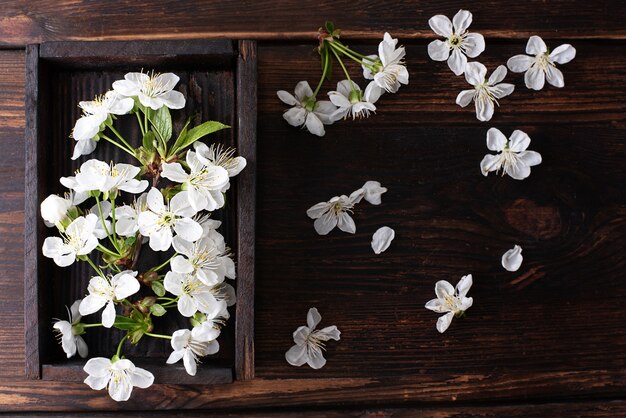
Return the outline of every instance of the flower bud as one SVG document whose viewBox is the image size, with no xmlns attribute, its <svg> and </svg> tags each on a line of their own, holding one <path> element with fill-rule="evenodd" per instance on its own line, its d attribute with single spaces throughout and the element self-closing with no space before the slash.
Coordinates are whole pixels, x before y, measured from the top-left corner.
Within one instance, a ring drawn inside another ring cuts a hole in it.
<svg viewBox="0 0 626 418">
<path fill-rule="evenodd" d="M 44 220 L 49 223 L 53 225 L 62 221 L 67 217 L 67 211 L 71 208 L 72 204 L 70 200 L 65 199 L 57 195 L 54 194 L 47 197 L 41 204 L 41 215 Z"/>
</svg>

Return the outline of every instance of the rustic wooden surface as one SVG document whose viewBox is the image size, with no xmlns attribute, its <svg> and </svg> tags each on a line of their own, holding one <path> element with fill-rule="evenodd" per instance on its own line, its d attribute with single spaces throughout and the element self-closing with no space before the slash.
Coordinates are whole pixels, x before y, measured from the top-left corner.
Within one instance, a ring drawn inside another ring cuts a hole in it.
<svg viewBox="0 0 626 418">
<path fill-rule="evenodd" d="M 518 91 L 503 100 L 491 123 L 478 123 L 470 109 L 458 109 L 453 99 L 466 82 L 453 76 L 443 63 L 429 61 L 425 48 L 432 36 L 426 22 L 436 12 L 452 16 L 463 2 L 319 2 L 224 2 L 200 5 L 195 2 L 90 2 L 17 2 L 2 5 L 0 20 L 0 43 L 13 50 L 0 51 L 0 141 L 4 155 L 0 165 L 0 325 L 1 329 L 0 408 L 5 411 L 69 411 L 176 408 L 227 410 L 246 408 L 291 408 L 293 414 L 312 407 L 324 408 L 323 414 L 338 416 L 354 406 L 356 416 L 553 416 L 557 415 L 624 416 L 624 403 L 610 400 L 626 398 L 626 332 L 623 328 L 626 260 L 626 145 L 626 32 L 624 3 L 619 1 L 485 2 L 472 4 L 473 29 L 486 35 L 487 49 L 479 59 L 490 68 L 523 51 L 528 35 L 543 35 L 551 46 L 572 42 L 579 52 L 575 60 L 563 66 L 566 88 L 527 91 L 519 74 L 507 76 Z M 255 379 L 207 389 L 187 386 L 156 385 L 149 391 L 137 390 L 130 401 L 120 405 L 80 384 L 27 381 L 24 377 L 23 313 L 24 167 L 24 44 L 45 40 L 78 39 L 196 38 L 237 35 L 266 40 L 258 45 L 257 272 L 255 294 Z M 366 121 L 342 123 L 329 127 L 323 140 L 287 125 L 280 116 L 285 108 L 275 96 L 277 89 L 292 90 L 298 80 L 317 81 L 314 40 L 304 40 L 327 18 L 344 28 L 347 42 L 373 50 L 384 29 L 398 35 L 407 47 L 411 84 L 395 95 L 382 98 L 377 115 Z M 527 131 L 544 160 L 524 182 L 480 174 L 478 163 L 486 152 L 485 133 L 492 125 L 509 134 L 514 128 Z M 310 205 L 340 193 L 348 193 L 372 178 L 390 188 L 379 208 L 363 202 L 356 210 L 357 235 L 317 236 L 304 212 Z M 328 365 L 320 371 L 289 366 L 282 357 L 291 344 L 291 331 L 304 323 L 307 307 L 318 306 L 325 325 L 337 324 L 343 340 L 328 344 Z M 473 272 L 475 305 L 442 336 L 434 328 L 437 315 L 423 309 L 437 279 L 455 280 Z M 381 225 L 393 226 L 398 236 L 386 253 L 375 257 L 368 246 L 372 233 Z M 507 273 L 498 265 L 501 254 L 516 242 L 524 247 L 525 263 L 517 273 Z"/>
</svg>

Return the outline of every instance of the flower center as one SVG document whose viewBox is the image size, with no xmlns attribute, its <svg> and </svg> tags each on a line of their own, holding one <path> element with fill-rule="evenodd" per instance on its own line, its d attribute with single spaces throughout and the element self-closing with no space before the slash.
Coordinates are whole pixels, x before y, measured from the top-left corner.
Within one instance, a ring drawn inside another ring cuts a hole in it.
<svg viewBox="0 0 626 418">
<path fill-rule="evenodd" d="M 188 294 L 192 294 L 196 292 L 199 288 L 203 286 L 203 284 L 198 280 L 191 276 L 187 276 L 187 280 L 185 281 L 182 289 L 184 293 Z"/>
<path fill-rule="evenodd" d="M 362 95 L 360 91 L 355 89 L 354 89 L 349 93 L 349 97 L 348 98 L 351 103 L 354 104 L 361 102 L 362 98 Z"/>
<path fill-rule="evenodd" d="M 450 47 L 454 49 L 461 47 L 463 42 L 464 36 L 464 35 L 453 34 L 448 40 L 447 40 Z"/>
<path fill-rule="evenodd" d="M 544 53 L 536 56 L 535 59 L 534 65 L 535 65 L 540 68 L 545 72 L 551 66 L 555 66 L 553 62 L 549 56 L 548 52 Z"/>
<path fill-rule="evenodd" d="M 322 350 L 325 350 L 325 342 L 320 339 L 317 337 L 312 333 L 307 337 L 307 345 L 310 346 L 318 348 Z"/>
<path fill-rule="evenodd" d="M 176 218 L 175 214 L 169 211 L 166 211 L 161 214 L 157 223 L 160 227 L 171 227 L 173 226 L 176 219 Z"/>
<path fill-rule="evenodd" d="M 163 79 L 159 78 L 160 74 L 152 72 L 148 81 L 143 84 L 141 91 L 148 96 L 153 98 L 157 97 L 170 90 L 168 85 L 164 85 L 162 80 Z"/>
<path fill-rule="evenodd" d="M 487 102 L 495 102 L 499 107 L 499 104 L 495 96 L 494 87 L 487 84 L 487 81 L 485 81 L 481 84 L 474 87 L 476 91 L 474 95 L 474 99 L 482 105 L 484 106 Z"/>
<path fill-rule="evenodd" d="M 315 98 L 313 97 L 306 97 L 301 103 L 302 107 L 309 112 L 313 112 L 315 109 L 317 104 Z"/>
</svg>

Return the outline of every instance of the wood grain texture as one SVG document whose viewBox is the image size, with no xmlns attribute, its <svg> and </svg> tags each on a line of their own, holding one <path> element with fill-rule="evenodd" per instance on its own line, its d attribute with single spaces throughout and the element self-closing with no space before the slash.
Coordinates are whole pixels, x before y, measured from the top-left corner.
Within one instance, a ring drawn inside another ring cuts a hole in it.
<svg viewBox="0 0 626 418">
<path fill-rule="evenodd" d="M 431 16 L 442 13 L 451 16 L 461 8 L 468 8 L 468 2 L 446 0 L 435 2 L 396 1 L 384 4 L 371 0 L 353 1 L 309 0 L 296 2 L 286 1 L 231 0 L 218 2 L 178 1 L 105 1 L 65 0 L 53 2 L 42 0 L 18 0 L 3 4 L 0 21 L 0 39 L 4 45 L 17 46 L 35 42 L 58 40 L 185 39 L 220 37 L 238 39 L 315 39 L 315 31 L 327 20 L 334 20 L 338 28 L 344 28 L 346 36 L 364 39 L 377 39 L 388 29 L 404 38 L 433 38 L 427 22 Z M 475 15 L 473 29 L 489 37 L 510 38 L 527 38 L 534 34 L 555 38 L 596 38 L 625 39 L 626 35 L 623 18 L 626 13 L 626 5 L 621 1 L 604 0 L 589 2 L 564 0 L 515 2 L 504 0 L 491 0 L 472 3 L 470 9 Z"/>
<path fill-rule="evenodd" d="M 325 1 L 310 9 L 301 3 L 269 13 L 267 3 L 246 3 L 235 10 L 229 2 L 199 8 L 192 3 L 169 3 L 172 16 L 154 12 L 155 5 L 119 3 L 107 9 L 107 16 L 131 15 L 133 25 L 106 27 L 95 23 L 100 5 L 77 18 L 82 2 L 69 3 L 53 17 L 51 4 L 7 6 L 1 40 L 16 46 L 26 39 L 63 39 L 73 27 L 76 36 L 125 38 L 148 32 L 145 15 L 161 30 L 149 30 L 148 37 L 193 37 L 250 30 L 258 38 L 301 38 L 328 17 L 356 31 L 345 33 L 346 42 L 374 51 L 376 42 L 352 41 L 390 30 L 407 45 L 411 84 L 395 95 L 381 98 L 377 115 L 367 120 L 332 125 L 321 140 L 286 124 L 280 115 L 286 108 L 276 97 L 276 89 L 292 90 L 298 80 L 307 79 L 314 85 L 318 66 L 311 42 L 267 42 L 259 45 L 256 274 L 255 299 L 255 379 L 211 388 L 156 384 L 151 391 L 137 390 L 130 401 L 120 405 L 79 383 L 30 382 L 24 379 L 23 312 L 24 169 L 23 140 L 24 54 L 19 51 L 0 51 L 0 144 L 8 157 L 0 161 L 0 232 L 4 238 L 0 243 L 0 325 L 1 329 L 0 411 L 136 411 L 140 417 L 158 409 L 189 409 L 203 416 L 207 409 L 220 416 L 246 408 L 263 409 L 258 416 L 275 416 L 278 407 L 290 416 L 402 416 L 622 416 L 626 397 L 626 332 L 622 329 L 626 237 L 625 146 L 626 57 L 623 41 L 585 40 L 581 38 L 624 38 L 622 2 L 490 2 L 473 5 L 474 29 L 486 35 L 487 49 L 479 59 L 491 69 L 524 50 L 526 36 L 537 33 L 549 39 L 549 47 L 570 41 L 578 49 L 578 58 L 563 67 L 566 88 L 530 92 L 523 87 L 521 75 L 507 75 L 518 91 L 502 101 L 491 123 L 478 123 L 471 110 L 453 104 L 459 90 L 468 87 L 462 77 L 454 77 L 444 64 L 428 60 L 426 19 L 439 11 L 451 16 L 463 3 L 446 1 L 437 3 L 395 2 L 389 11 L 375 11 L 370 3 L 344 4 L 345 14 L 334 16 Z M 486 152 L 485 133 L 493 125 L 507 134 L 521 128 L 532 137 L 531 149 L 541 152 L 544 160 L 524 182 L 480 174 L 478 164 Z M 311 205 L 339 193 L 348 193 L 372 178 L 390 188 L 379 208 L 362 202 L 355 211 L 356 236 L 333 232 L 327 237 L 318 237 L 304 211 Z M 304 324 L 308 307 L 317 305 L 323 317 L 322 326 L 336 324 L 342 332 L 342 341 L 327 344 L 327 367 L 318 371 L 286 365 L 283 353 L 292 345 L 291 331 Z M 473 272 L 475 305 L 442 336 L 434 328 L 437 315 L 424 309 L 437 279 L 455 280 Z M 375 257 L 369 247 L 372 232 L 384 224 L 395 228 L 398 236 L 386 253 Z M 506 273 L 499 265 L 501 254 L 516 242 L 524 248 L 525 263 L 517 273 Z M 191 23 L 185 18 L 193 7 L 196 16 L 215 12 L 222 20 Z"/>
</svg>

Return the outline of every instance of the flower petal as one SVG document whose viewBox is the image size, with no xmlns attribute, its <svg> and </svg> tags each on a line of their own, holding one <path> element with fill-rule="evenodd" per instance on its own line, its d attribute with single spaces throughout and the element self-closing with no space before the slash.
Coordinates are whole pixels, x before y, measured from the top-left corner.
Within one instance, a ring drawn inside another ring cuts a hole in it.
<svg viewBox="0 0 626 418">
<path fill-rule="evenodd" d="M 321 320 L 321 316 L 318 311 L 317 308 L 313 307 L 314 308 L 310 308 L 307 314 L 307 324 L 308 328 L 312 330 L 315 329 Z"/>
<path fill-rule="evenodd" d="M 576 57 L 576 49 L 572 45 L 568 44 L 563 44 L 553 50 L 550 54 L 550 58 L 555 62 L 559 64 L 564 64 L 569 62 Z"/>
<path fill-rule="evenodd" d="M 487 154 L 480 163 L 481 171 L 484 176 L 487 176 L 490 171 L 496 171 L 500 169 L 502 164 L 501 157 L 498 155 L 493 155 Z"/>
<path fill-rule="evenodd" d="M 520 54 L 512 57 L 507 61 L 507 67 L 512 71 L 518 73 L 527 71 L 531 66 L 535 60 L 533 58 L 527 55 Z"/>
<path fill-rule="evenodd" d="M 507 69 L 504 65 L 500 65 L 494 71 L 491 75 L 488 80 L 488 84 L 492 86 L 494 86 L 499 83 L 505 78 L 507 73 Z"/>
<path fill-rule="evenodd" d="M 179 300 L 177 304 L 177 307 L 182 316 L 189 317 L 194 315 L 197 311 L 196 306 L 191 297 L 186 293 L 182 293 Z"/>
<path fill-rule="evenodd" d="M 454 74 L 458 76 L 464 73 L 467 63 L 467 57 L 460 51 L 461 50 L 457 48 L 452 51 L 447 61 L 448 66 L 452 70 Z"/>
<path fill-rule="evenodd" d="M 131 377 L 132 379 L 132 385 L 141 388 L 146 388 L 152 385 L 154 381 L 154 375 L 148 371 L 142 368 L 136 367 Z"/>
<path fill-rule="evenodd" d="M 500 83 L 493 87 L 490 87 L 494 96 L 498 99 L 505 97 L 509 95 L 514 91 L 515 87 L 513 84 L 505 83 Z"/>
<path fill-rule="evenodd" d="M 306 116 L 305 124 L 310 133 L 321 137 L 325 135 L 325 130 L 323 125 L 321 121 L 318 116 L 311 112 L 309 112 Z"/>
<path fill-rule="evenodd" d="M 506 147 L 507 143 L 507 138 L 499 129 L 495 128 L 490 128 L 487 133 L 486 141 L 488 149 L 494 151 L 500 152 Z"/>
<path fill-rule="evenodd" d="M 487 72 L 486 67 L 482 63 L 478 62 L 470 62 L 466 64 L 465 73 L 465 77 L 468 83 L 472 85 L 477 85 L 482 84 L 485 80 Z"/>
<path fill-rule="evenodd" d="M 430 58 L 435 61 L 443 61 L 447 60 L 450 55 L 450 49 L 449 45 L 445 42 L 440 40 L 435 40 L 428 44 L 428 53 Z"/>
<path fill-rule="evenodd" d="M 464 90 L 459 93 L 456 99 L 456 104 L 462 107 L 465 107 L 470 104 L 474 97 L 475 91 L 475 90 L 471 89 L 473 90 Z"/>
<path fill-rule="evenodd" d="M 461 9 L 457 12 L 453 18 L 453 22 L 454 32 L 459 35 L 463 34 L 472 23 L 472 13 L 466 10 Z"/>
<path fill-rule="evenodd" d="M 425 308 L 438 313 L 443 313 L 448 311 L 447 307 L 444 305 L 440 299 L 436 298 L 429 301 L 425 304 Z"/>
<path fill-rule="evenodd" d="M 356 226 L 354 221 L 350 215 L 346 212 L 342 212 L 339 216 L 337 224 L 338 228 L 343 231 L 348 233 L 353 234 L 356 232 Z"/>
<path fill-rule="evenodd" d="M 468 275 L 464 276 L 463 276 L 459 282 L 457 283 L 456 290 L 458 296 L 462 298 L 463 297 L 465 297 L 471 287 L 473 283 L 473 279 L 471 274 Z"/>
<path fill-rule="evenodd" d="M 516 164 L 505 165 L 505 170 L 508 175 L 514 179 L 518 180 L 522 180 L 526 178 L 530 175 L 531 169 L 521 161 L 517 161 L 519 162 Z"/>
<path fill-rule="evenodd" d="M 337 226 L 338 221 L 338 217 L 331 212 L 327 212 L 314 221 L 314 225 L 315 231 L 320 235 L 326 235 L 333 229 Z"/>
<path fill-rule="evenodd" d="M 533 151 L 523 151 L 518 154 L 518 159 L 528 166 L 530 167 L 535 166 L 541 164 L 542 160 L 542 159 L 541 155 L 537 152 Z"/>
<path fill-rule="evenodd" d="M 555 87 L 560 88 L 564 87 L 564 78 L 562 72 L 557 68 L 553 66 L 548 66 L 546 74 L 546 78 L 549 84 Z"/>
<path fill-rule="evenodd" d="M 313 94 L 312 90 L 307 81 L 301 81 L 299 82 L 298 82 L 295 88 L 295 95 L 297 99 L 301 102 L 304 100 L 313 96 Z"/>
<path fill-rule="evenodd" d="M 132 384 L 131 379 L 121 378 L 123 379 L 110 379 L 108 386 L 108 392 L 111 398 L 116 401 L 127 401 L 130 397 L 133 388 Z"/>
<path fill-rule="evenodd" d="M 448 296 L 454 295 L 454 291 L 455 291 L 454 287 L 447 281 L 443 280 L 441 280 L 436 283 L 435 287 L 435 291 L 436 295 L 439 299 L 444 299 Z"/>
<path fill-rule="evenodd" d="M 524 78 L 526 87 L 530 89 L 536 90 L 540 90 L 544 87 L 545 81 L 545 74 L 543 70 L 536 66 L 533 66 L 526 72 Z"/>
<path fill-rule="evenodd" d="M 529 136 L 524 132 L 520 130 L 514 130 L 510 137 L 509 149 L 513 152 L 518 152 L 525 151 L 529 146 L 531 141 Z"/>
<path fill-rule="evenodd" d="M 293 345 L 285 354 L 285 358 L 287 362 L 291 365 L 300 367 L 308 361 L 306 345 Z"/>
<path fill-rule="evenodd" d="M 437 330 L 441 333 L 445 332 L 448 328 L 449 327 L 454 316 L 454 312 L 450 312 L 438 318 L 436 326 Z"/>
<path fill-rule="evenodd" d="M 481 121 L 489 121 L 492 117 L 495 109 L 493 101 L 489 99 L 484 100 L 475 100 L 475 107 L 477 119 Z"/>
<path fill-rule="evenodd" d="M 312 333 L 314 337 L 320 340 L 325 341 L 332 339 L 339 342 L 341 333 L 336 326 L 332 326 L 326 327 L 320 330 L 317 330 Z"/>
<path fill-rule="evenodd" d="M 203 230 L 201 226 L 195 221 L 190 218 L 181 218 L 176 221 L 174 225 L 174 229 L 178 236 L 187 241 L 193 242 L 199 239 L 202 235 Z"/>
<path fill-rule="evenodd" d="M 106 305 L 106 306 L 102 313 L 102 325 L 106 328 L 111 328 L 113 325 L 115 321 L 116 313 L 114 303 L 110 300 Z"/>
<path fill-rule="evenodd" d="M 395 236 L 395 231 L 387 226 L 385 226 L 378 229 L 374 234 L 371 242 L 371 246 L 375 254 L 379 254 L 387 250 Z"/>
<path fill-rule="evenodd" d="M 435 15 L 429 19 L 428 23 L 432 30 L 438 35 L 446 38 L 450 37 L 453 33 L 452 23 L 449 18 L 443 15 Z"/>
<path fill-rule="evenodd" d="M 295 107 L 290 109 L 283 113 L 283 117 L 291 126 L 298 127 L 303 125 L 305 121 L 307 112 L 304 108 Z"/>
<path fill-rule="evenodd" d="M 522 249 L 519 245 L 515 245 L 514 248 L 507 251 L 503 254 L 501 261 L 503 267 L 508 271 L 512 272 L 517 271 L 520 267 L 523 260 L 523 256 L 521 255 Z"/>
<path fill-rule="evenodd" d="M 466 55 L 471 58 L 474 58 L 481 54 L 485 49 L 485 43 L 483 35 L 476 33 L 468 33 L 463 41 L 463 45 Z"/>
<path fill-rule="evenodd" d="M 82 316 L 88 315 L 96 312 L 102 308 L 108 302 L 104 298 L 97 296 L 91 295 L 87 295 L 81 302 L 79 306 L 79 311 Z"/>
<path fill-rule="evenodd" d="M 313 346 L 308 346 L 308 359 L 307 364 L 314 369 L 319 369 L 323 367 L 326 363 L 326 359 L 324 358 L 322 350 L 320 348 Z"/>
<path fill-rule="evenodd" d="M 538 36 L 531 36 L 527 43 L 526 49 L 526 53 L 530 55 L 537 55 L 545 53 L 547 51 L 547 47 L 544 41 Z"/>
<path fill-rule="evenodd" d="M 183 362 L 185 369 L 190 376 L 195 376 L 197 371 L 197 364 L 195 359 L 190 349 L 186 349 L 184 354 L 183 357 Z"/>
</svg>

